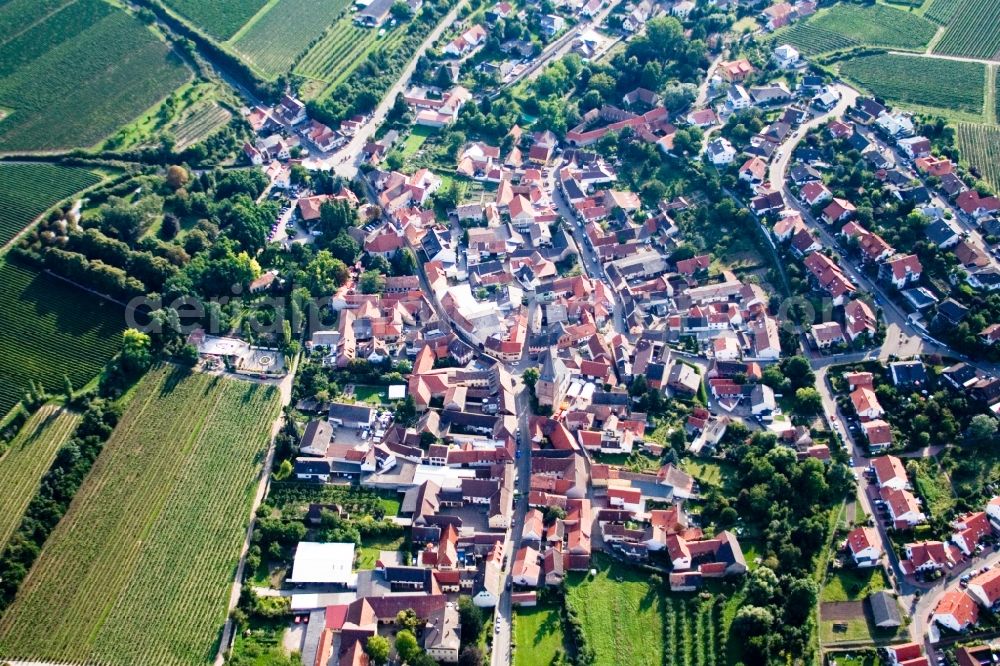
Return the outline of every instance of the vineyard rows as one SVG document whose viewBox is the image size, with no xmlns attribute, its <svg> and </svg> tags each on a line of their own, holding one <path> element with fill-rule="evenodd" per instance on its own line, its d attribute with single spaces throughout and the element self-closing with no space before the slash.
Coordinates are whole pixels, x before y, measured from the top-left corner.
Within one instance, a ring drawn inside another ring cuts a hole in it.
<svg viewBox="0 0 1000 666">
<path fill-rule="evenodd" d="M 209 137 L 228 123 L 233 116 L 229 111 L 214 103 L 208 103 L 199 108 L 178 124 L 173 133 L 176 140 L 176 149 L 182 150 L 195 143 Z"/>
<path fill-rule="evenodd" d="M 25 510 L 37 491 L 39 482 L 53 461 L 59 448 L 69 439 L 79 419 L 77 415 L 50 404 L 42 407 L 29 418 L 18 435 L 10 442 L 8 450 L 0 459 L 0 487 L 3 491 L 0 495 L 0 551 L 19 524 Z"/>
<path fill-rule="evenodd" d="M 894 101 L 981 114 L 983 110 L 985 90 L 985 66 L 979 63 L 960 62 L 886 54 L 851 59 L 841 64 L 840 74 L 876 95 Z"/>
<path fill-rule="evenodd" d="M 81 25 L 87 25 L 96 22 L 113 12 L 111 4 L 98 0 L 74 1 L 54 13 L 49 20 L 36 23 L 25 29 L 0 37 L 0 77 L 6 77 L 13 73 L 20 67 L 43 55 L 54 46 L 70 39 Z"/>
<path fill-rule="evenodd" d="M 220 627 L 225 620 L 230 587 L 271 422 L 278 416 L 278 395 L 272 387 L 166 368 L 152 372 L 142 381 L 130 405 L 70 509 L 48 541 L 15 602 L 0 621 L 0 653 L 72 662 L 88 661 L 111 665 L 145 663 L 172 665 L 203 664 L 211 660 Z"/>
<path fill-rule="evenodd" d="M 943 25 L 949 25 L 958 11 L 964 4 L 966 0 L 934 0 L 924 15 L 925 17 Z"/>
<path fill-rule="evenodd" d="M 346 79 L 363 60 L 366 55 L 378 44 L 398 44 L 406 34 L 402 26 L 381 39 L 376 30 L 358 27 L 349 17 L 345 17 L 332 28 L 305 56 L 295 68 L 295 73 L 302 76 L 326 82 L 333 85 Z"/>
<path fill-rule="evenodd" d="M 979 170 L 985 180 L 995 189 L 1000 189 L 1000 126 L 965 123 L 959 123 L 957 134 L 958 144 L 963 160 Z"/>
<path fill-rule="evenodd" d="M 877 4 L 868 5 L 837 4 L 829 10 L 816 15 L 808 21 L 809 25 L 836 33 L 864 45 L 882 46 L 903 49 L 923 49 L 936 33 L 936 26 L 931 22 L 917 15 L 885 5 Z"/>
<path fill-rule="evenodd" d="M 953 15 L 943 36 L 934 47 L 934 52 L 949 55 L 991 59 L 1000 55 L 1000 0 L 965 0 Z"/>
<path fill-rule="evenodd" d="M 166 4 L 208 34 L 220 40 L 227 40 L 255 15 L 265 5 L 267 0 L 165 0 Z"/>
<path fill-rule="evenodd" d="M 52 149 L 89 146 L 108 136 L 150 107 L 189 78 L 190 72 L 160 39 L 135 17 L 118 8 L 107 13 L 107 4 L 101 0 L 79 0 L 83 29 L 72 33 L 68 39 L 58 14 L 47 17 L 29 31 L 36 41 L 46 47 L 32 50 L 30 61 L 21 62 L 14 72 L 0 79 L 0 104 L 13 111 L 0 125 L 0 150 Z M 20 18 L 25 27 L 37 20 L 36 13 L 25 7 Z"/>
<path fill-rule="evenodd" d="M 859 46 L 858 42 L 845 35 L 815 26 L 805 21 L 800 21 L 780 31 L 775 34 L 775 43 L 789 43 L 805 55 L 815 55 L 853 48 Z"/>
<path fill-rule="evenodd" d="M 271 77 L 275 77 L 288 71 L 294 63 L 297 56 L 307 48 L 311 42 L 321 36 L 326 27 L 348 8 L 351 0 L 280 0 L 243 35 L 235 42 L 234 47 L 264 73 Z"/>
<path fill-rule="evenodd" d="M 53 205 L 75 193 L 99 182 L 100 178 L 85 169 L 43 164 L 0 164 L 0 246 L 5 245 L 36 218 Z"/>
<path fill-rule="evenodd" d="M 57 278 L 17 265 L 0 262 L 0 346 L 0 374 L 4 379 L 0 384 L 0 415 L 5 414 L 25 395 L 32 379 L 51 391 L 60 391 L 67 375 L 76 388 L 81 388 L 96 376 L 120 346 L 125 315 L 120 307 L 91 295 Z"/>
<path fill-rule="evenodd" d="M 727 661 L 727 639 L 722 620 L 722 606 L 709 600 L 671 596 L 666 600 L 665 639 L 666 647 L 665 662 L 666 666 L 713 666 Z"/>
</svg>

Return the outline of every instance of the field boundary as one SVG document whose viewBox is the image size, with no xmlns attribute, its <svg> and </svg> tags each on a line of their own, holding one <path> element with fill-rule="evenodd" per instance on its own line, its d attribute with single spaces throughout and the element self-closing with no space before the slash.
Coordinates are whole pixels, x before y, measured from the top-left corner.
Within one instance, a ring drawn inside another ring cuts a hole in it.
<svg viewBox="0 0 1000 666">
<path fill-rule="evenodd" d="M 260 9 L 229 38 L 222 43 L 229 45 L 234 45 L 241 38 L 264 16 L 275 6 L 281 1 L 279 0 L 268 0 Z"/>
</svg>

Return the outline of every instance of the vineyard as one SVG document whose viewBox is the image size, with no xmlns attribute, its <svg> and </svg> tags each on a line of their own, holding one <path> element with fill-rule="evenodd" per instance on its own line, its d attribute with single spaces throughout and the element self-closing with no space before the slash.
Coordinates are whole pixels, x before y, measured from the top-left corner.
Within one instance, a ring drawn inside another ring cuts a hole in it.
<svg viewBox="0 0 1000 666">
<path fill-rule="evenodd" d="M 858 42 L 843 34 L 818 27 L 806 21 L 801 21 L 776 32 L 774 38 L 775 44 L 791 44 L 803 54 L 809 56 L 845 50 L 860 46 Z"/>
<path fill-rule="evenodd" d="M 952 12 L 951 18 L 947 22 L 948 26 L 943 36 L 933 49 L 935 53 L 950 55 L 990 59 L 1000 57 L 1000 0 L 964 0 Z"/>
<path fill-rule="evenodd" d="M 883 54 L 849 60 L 841 64 L 840 74 L 874 94 L 892 101 L 966 112 L 979 115 L 983 112 L 985 89 L 985 66 L 978 63 L 949 61 L 900 55 Z"/>
<path fill-rule="evenodd" d="M 78 663 L 186 665 L 210 662 L 227 609 L 227 601 L 270 426 L 279 411 L 277 390 L 267 386 L 166 368 L 151 372 L 140 384 L 128 408 L 67 513 L 49 539 L 23 585 L 15 603 L 0 620 L 0 654 Z"/>
<path fill-rule="evenodd" d="M 33 7 L 21 7 L 20 22 L 8 38 L 0 36 L 0 48 L 20 49 L 14 64 L 0 80 L 0 105 L 12 111 L 0 125 L 0 150 L 30 150 L 87 147 L 105 138 L 149 108 L 189 78 L 190 72 L 160 39 L 134 16 L 101 0 L 77 0 L 75 4 L 39 21 Z M 21 41 L 29 38 L 32 46 L 21 48 Z M 66 30 L 68 18 L 75 23 L 74 29 Z M 7 22 L 18 16 L 6 16 Z"/>
<path fill-rule="evenodd" d="M 963 5 L 966 0 L 934 0 L 925 13 L 925 17 L 941 24 L 946 25 L 950 24 L 959 10 Z"/>
<path fill-rule="evenodd" d="M 594 650 L 597 663 L 617 663 L 680 666 L 710 666 L 727 662 L 727 630 L 720 598 L 712 597 L 707 599 L 663 593 L 662 584 L 651 581 L 648 572 L 636 570 L 601 556 L 595 556 L 591 564 L 599 571 L 594 578 L 571 573 L 567 590 L 567 604 L 576 614 L 582 625 L 588 647 Z"/>
<path fill-rule="evenodd" d="M 267 0 L 213 0 L 209 2 L 202 0 L 164 0 L 166 4 L 208 34 L 222 41 L 229 39 L 235 33 L 265 5 Z"/>
<path fill-rule="evenodd" d="M 969 166 L 977 168 L 984 179 L 995 189 L 1000 190 L 1000 126 L 965 123 L 959 123 L 957 134 L 958 145 L 963 159 Z"/>
<path fill-rule="evenodd" d="M 885 5 L 877 4 L 868 5 L 838 4 L 827 11 L 819 13 L 808 21 L 809 25 L 836 33 L 864 45 L 881 46 L 902 49 L 921 49 L 926 46 L 937 30 L 933 23 L 917 15 Z"/>
<path fill-rule="evenodd" d="M 185 118 L 174 128 L 173 133 L 176 140 L 176 149 L 181 150 L 210 136 L 223 127 L 230 121 L 232 115 L 229 111 L 214 103 L 208 103 L 199 107 Z"/>
<path fill-rule="evenodd" d="M 0 248 L 7 243 L 46 210 L 63 199 L 100 181 L 99 177 L 84 169 L 42 164 L 0 164 Z"/>
<path fill-rule="evenodd" d="M 20 523 L 24 511 L 35 494 L 40 480 L 48 469 L 60 447 L 68 440 L 74 429 L 79 417 L 54 405 L 45 405 L 29 418 L 18 435 L 10 442 L 8 450 L 0 459 L 0 488 L 4 489 L 0 496 L 0 550 Z"/>
<path fill-rule="evenodd" d="M 379 46 L 388 49 L 396 47 L 405 37 L 405 30 L 402 26 L 383 36 L 379 36 L 378 31 L 356 26 L 349 15 L 334 25 L 322 39 L 310 49 L 294 70 L 298 75 L 327 83 L 329 89 L 345 80 L 373 49 Z"/>
<path fill-rule="evenodd" d="M 297 56 L 308 48 L 311 43 L 322 35 L 326 27 L 350 6 L 350 0 L 281 0 L 273 6 L 243 35 L 235 42 L 234 47 L 262 72 L 272 78 L 287 72 L 292 66 Z"/>
<path fill-rule="evenodd" d="M 81 388 L 94 378 L 119 348 L 124 324 L 123 310 L 118 306 L 88 294 L 60 279 L 12 263 L 0 262 L 0 350 L 0 374 L 4 379 L 0 384 L 0 415 L 5 414 L 25 395 L 32 379 L 53 391 L 60 391 L 64 384 L 64 376 L 68 376 L 75 388 Z"/>
</svg>

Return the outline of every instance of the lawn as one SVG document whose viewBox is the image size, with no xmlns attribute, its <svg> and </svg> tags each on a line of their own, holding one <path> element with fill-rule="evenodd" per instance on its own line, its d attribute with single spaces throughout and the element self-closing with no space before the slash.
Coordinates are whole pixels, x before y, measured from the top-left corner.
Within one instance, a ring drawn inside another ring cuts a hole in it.
<svg viewBox="0 0 1000 666">
<path fill-rule="evenodd" d="M 80 389 L 93 379 L 119 349 L 125 322 L 122 308 L 83 291 L 62 280 L 21 265 L 0 261 L 0 378 L 0 416 L 5 415 L 27 393 L 31 379 L 52 391 L 61 392 L 67 375 L 75 388 Z"/>
<path fill-rule="evenodd" d="M 355 385 L 354 390 L 354 399 L 359 402 L 369 403 L 375 405 L 381 405 L 387 398 L 387 392 L 385 387 L 379 386 Z"/>
<path fill-rule="evenodd" d="M 887 583 L 883 569 L 878 567 L 863 569 L 842 569 L 833 574 L 823 587 L 820 600 L 825 602 L 848 601 L 857 601 L 862 600 L 870 594 L 887 588 Z"/>
<path fill-rule="evenodd" d="M 840 66 L 841 75 L 876 95 L 900 103 L 960 112 L 982 118 L 984 104 L 986 67 L 980 63 L 966 62 L 957 62 L 900 55 L 882 54 L 852 59 L 844 62 Z"/>
<path fill-rule="evenodd" d="M 584 630 L 589 647 L 594 650 L 597 664 L 661 665 L 666 652 L 667 602 L 662 587 L 653 586 L 647 573 L 618 563 L 605 556 L 596 554 L 591 561 L 598 574 L 592 578 L 587 574 L 573 572 L 568 576 L 567 603 L 575 610 Z"/>
<path fill-rule="evenodd" d="M 405 537 L 400 537 L 393 540 L 383 540 L 372 538 L 362 538 L 362 542 L 361 546 L 358 550 L 358 555 L 355 570 L 369 570 L 374 568 L 379 556 L 380 551 L 397 551 L 404 545 Z"/>
<path fill-rule="evenodd" d="M 0 124 L 0 151 L 83 148 L 96 144 L 156 104 L 191 77 L 191 73 L 160 37 L 135 16 L 102 0 L 77 0 L 64 9 L 40 20 L 33 7 L 21 7 L 20 12 L 3 17 L 15 25 L 10 37 L 0 37 L 0 63 L 14 62 L 0 73 L 0 105 L 13 111 Z"/>
<path fill-rule="evenodd" d="M 14 603 L 0 620 L 0 653 L 13 658 L 77 663 L 191 665 L 210 662 L 225 618 L 232 581 L 272 423 L 279 413 L 279 392 L 273 387 L 165 367 L 150 372 L 140 383 L 120 421 L 67 512 L 49 538 Z"/>
<path fill-rule="evenodd" d="M 7 243 L 50 207 L 79 191 L 100 182 L 100 177 L 85 169 L 46 164 L 15 163 L 11 164 L 0 164 L 0 248 Z"/>
<path fill-rule="evenodd" d="M 719 461 L 701 458 L 687 458 L 682 461 L 681 468 L 696 479 L 702 485 L 708 485 L 724 488 L 729 485 L 735 471 L 731 462 Z"/>
<path fill-rule="evenodd" d="M 6 452 L 0 458 L 0 487 L 3 491 L 0 495 L 0 551 L 20 522 L 24 511 L 38 490 L 39 482 L 50 466 L 61 446 L 68 441 L 79 419 L 75 413 L 60 409 L 55 405 L 50 404 L 42 407 L 28 419 L 16 437 L 8 444 Z"/>
<path fill-rule="evenodd" d="M 401 151 L 404 158 L 412 157 L 417 152 L 427 139 L 430 136 L 436 133 L 435 129 L 424 126 L 415 126 L 405 140 L 402 145 Z"/>
<path fill-rule="evenodd" d="M 566 654 L 559 608 L 551 605 L 540 605 L 533 607 L 523 607 L 515 610 L 515 639 L 514 666 L 550 666 L 559 652 Z"/>
</svg>

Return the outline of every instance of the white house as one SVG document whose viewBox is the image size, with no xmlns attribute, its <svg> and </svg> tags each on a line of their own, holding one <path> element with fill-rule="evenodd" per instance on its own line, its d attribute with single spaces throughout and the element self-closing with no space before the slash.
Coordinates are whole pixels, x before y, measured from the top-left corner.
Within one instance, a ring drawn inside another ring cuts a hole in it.
<svg viewBox="0 0 1000 666">
<path fill-rule="evenodd" d="M 874 567 L 878 564 L 882 554 L 881 542 L 875 528 L 864 526 L 852 530 L 847 537 L 847 546 L 857 567 Z"/>
<path fill-rule="evenodd" d="M 899 458 L 895 456 L 888 455 L 876 458 L 871 461 L 871 466 L 875 474 L 879 488 L 887 488 L 904 489 L 910 487 L 904 466 Z"/>
<path fill-rule="evenodd" d="M 735 160 L 736 154 L 736 150 L 728 140 L 720 137 L 710 142 L 707 147 L 706 153 L 714 166 L 723 166 L 731 164 Z"/>
<path fill-rule="evenodd" d="M 795 48 L 788 44 L 783 44 L 776 48 L 773 54 L 773 59 L 780 68 L 785 69 L 792 69 L 798 66 L 800 62 L 800 54 Z"/>
<path fill-rule="evenodd" d="M 973 577 L 969 582 L 967 589 L 968 594 L 981 605 L 987 608 L 993 608 L 1000 600 L 1000 567 L 986 572 Z"/>
<path fill-rule="evenodd" d="M 978 606 L 971 596 L 961 589 L 952 589 L 943 595 L 933 612 L 932 621 L 937 623 L 956 632 L 961 632 L 978 621 Z"/>
<path fill-rule="evenodd" d="M 729 89 L 727 93 L 727 103 L 732 109 L 737 110 L 750 108 L 753 104 L 753 100 L 747 91 L 742 85 L 734 84 Z"/>
</svg>

